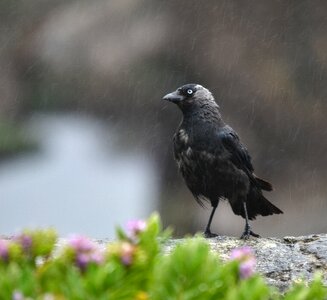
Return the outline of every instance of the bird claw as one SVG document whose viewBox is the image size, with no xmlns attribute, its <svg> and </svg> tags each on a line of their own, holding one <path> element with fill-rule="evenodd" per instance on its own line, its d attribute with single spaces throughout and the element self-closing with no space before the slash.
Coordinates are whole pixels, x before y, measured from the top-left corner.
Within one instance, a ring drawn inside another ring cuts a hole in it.
<svg viewBox="0 0 327 300">
<path fill-rule="evenodd" d="M 251 230 L 250 226 L 246 226 L 244 231 L 241 237 L 239 238 L 246 240 L 248 240 L 250 237 L 251 236 L 258 238 L 260 237 L 260 235 L 255 233 Z"/>
<path fill-rule="evenodd" d="M 204 233 L 204 237 L 207 238 L 211 238 L 216 237 L 219 235 L 214 233 L 213 232 L 212 234 L 210 230 L 206 230 Z"/>
</svg>

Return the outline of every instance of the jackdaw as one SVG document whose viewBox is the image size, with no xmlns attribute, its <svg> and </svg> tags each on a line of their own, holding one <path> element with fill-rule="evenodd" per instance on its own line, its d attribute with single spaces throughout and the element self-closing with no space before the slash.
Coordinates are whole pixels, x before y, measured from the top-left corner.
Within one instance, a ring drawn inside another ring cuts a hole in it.
<svg viewBox="0 0 327 300">
<path fill-rule="evenodd" d="M 241 142 L 236 132 L 224 122 L 219 111 L 219 107 L 210 91 L 199 84 L 187 84 L 162 98 L 176 104 L 183 113 L 183 118 L 173 138 L 174 154 L 179 169 L 188 187 L 199 204 L 203 207 L 203 201 L 210 201 L 212 209 L 204 234 L 207 237 L 213 237 L 218 235 L 211 233 L 210 227 L 215 211 L 221 199 L 228 199 L 234 214 L 242 216 L 245 220 L 245 227 L 241 238 L 258 237 L 260 236 L 253 232 L 249 225 L 249 220 L 254 220 L 258 214 L 264 216 L 284 213 L 263 196 L 262 190 L 271 191 L 273 186 L 268 182 L 255 176 L 250 156 L 246 148 Z"/>
</svg>

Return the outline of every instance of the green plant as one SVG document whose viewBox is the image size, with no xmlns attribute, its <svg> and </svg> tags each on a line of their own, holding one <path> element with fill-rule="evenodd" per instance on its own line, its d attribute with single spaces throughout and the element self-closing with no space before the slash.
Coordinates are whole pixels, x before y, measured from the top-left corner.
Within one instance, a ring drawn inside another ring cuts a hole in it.
<svg viewBox="0 0 327 300">
<path fill-rule="evenodd" d="M 237 249 L 232 252 L 230 261 L 223 263 L 215 253 L 211 252 L 206 241 L 202 237 L 189 238 L 180 243 L 168 254 L 164 254 L 162 245 L 169 236 L 169 231 L 162 231 L 158 215 L 154 215 L 146 221 L 134 221 L 129 223 L 126 231 L 117 228 L 117 240 L 103 247 L 82 236 L 71 236 L 62 247 L 56 249 L 57 235 L 53 230 L 24 231 L 10 240 L 0 240 L 0 300 L 5 299 L 23 300 L 32 299 L 40 300 L 121 299 L 149 300 L 170 299 L 188 300 L 195 299 L 280 299 L 291 300 L 314 299 L 326 299 L 327 293 L 319 275 L 307 287 L 304 282 L 295 284 L 284 296 L 267 285 L 262 277 L 254 272 L 255 258 L 250 248 Z"/>
</svg>

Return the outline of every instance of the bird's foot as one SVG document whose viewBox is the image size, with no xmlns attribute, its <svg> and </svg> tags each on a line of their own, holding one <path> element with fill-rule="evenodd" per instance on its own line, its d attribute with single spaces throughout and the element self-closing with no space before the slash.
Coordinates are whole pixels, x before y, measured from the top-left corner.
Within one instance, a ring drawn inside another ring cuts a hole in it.
<svg viewBox="0 0 327 300">
<path fill-rule="evenodd" d="M 209 230 L 205 230 L 204 235 L 205 238 L 211 238 L 216 237 L 219 235 L 214 233 L 213 233 Z"/>
<path fill-rule="evenodd" d="M 255 233 L 252 231 L 250 226 L 248 225 L 246 225 L 243 233 L 241 237 L 239 238 L 246 240 L 250 238 L 250 236 L 252 236 L 258 238 L 260 237 L 260 235 Z"/>
</svg>

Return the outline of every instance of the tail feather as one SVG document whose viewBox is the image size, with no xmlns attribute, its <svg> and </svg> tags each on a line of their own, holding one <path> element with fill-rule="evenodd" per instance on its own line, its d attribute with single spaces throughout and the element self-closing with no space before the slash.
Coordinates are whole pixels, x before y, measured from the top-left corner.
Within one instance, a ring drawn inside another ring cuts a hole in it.
<svg viewBox="0 0 327 300">
<path fill-rule="evenodd" d="M 268 200 L 267 200 L 262 194 L 260 198 L 259 205 L 258 214 L 265 216 L 275 214 L 281 214 L 284 212 L 282 211 Z"/>
<path fill-rule="evenodd" d="M 258 214 L 259 215 L 266 216 L 276 214 L 281 214 L 283 213 L 279 208 L 274 205 L 262 195 L 261 191 L 253 188 L 248 195 L 246 201 L 248 217 L 250 220 L 254 220 Z M 240 198 L 239 201 L 230 202 L 233 212 L 237 215 L 241 215 L 245 219 L 245 215 L 243 206 L 243 202 Z"/>
<path fill-rule="evenodd" d="M 263 190 L 268 191 L 272 191 L 273 189 L 272 184 L 265 180 L 255 176 L 254 174 L 254 180 L 257 186 Z"/>
<path fill-rule="evenodd" d="M 266 216 L 276 214 L 282 214 L 283 212 L 262 195 L 261 191 L 256 190 L 252 189 L 252 192 L 249 193 L 247 200 L 247 207 L 249 219 L 254 219 L 258 215 Z"/>
</svg>

